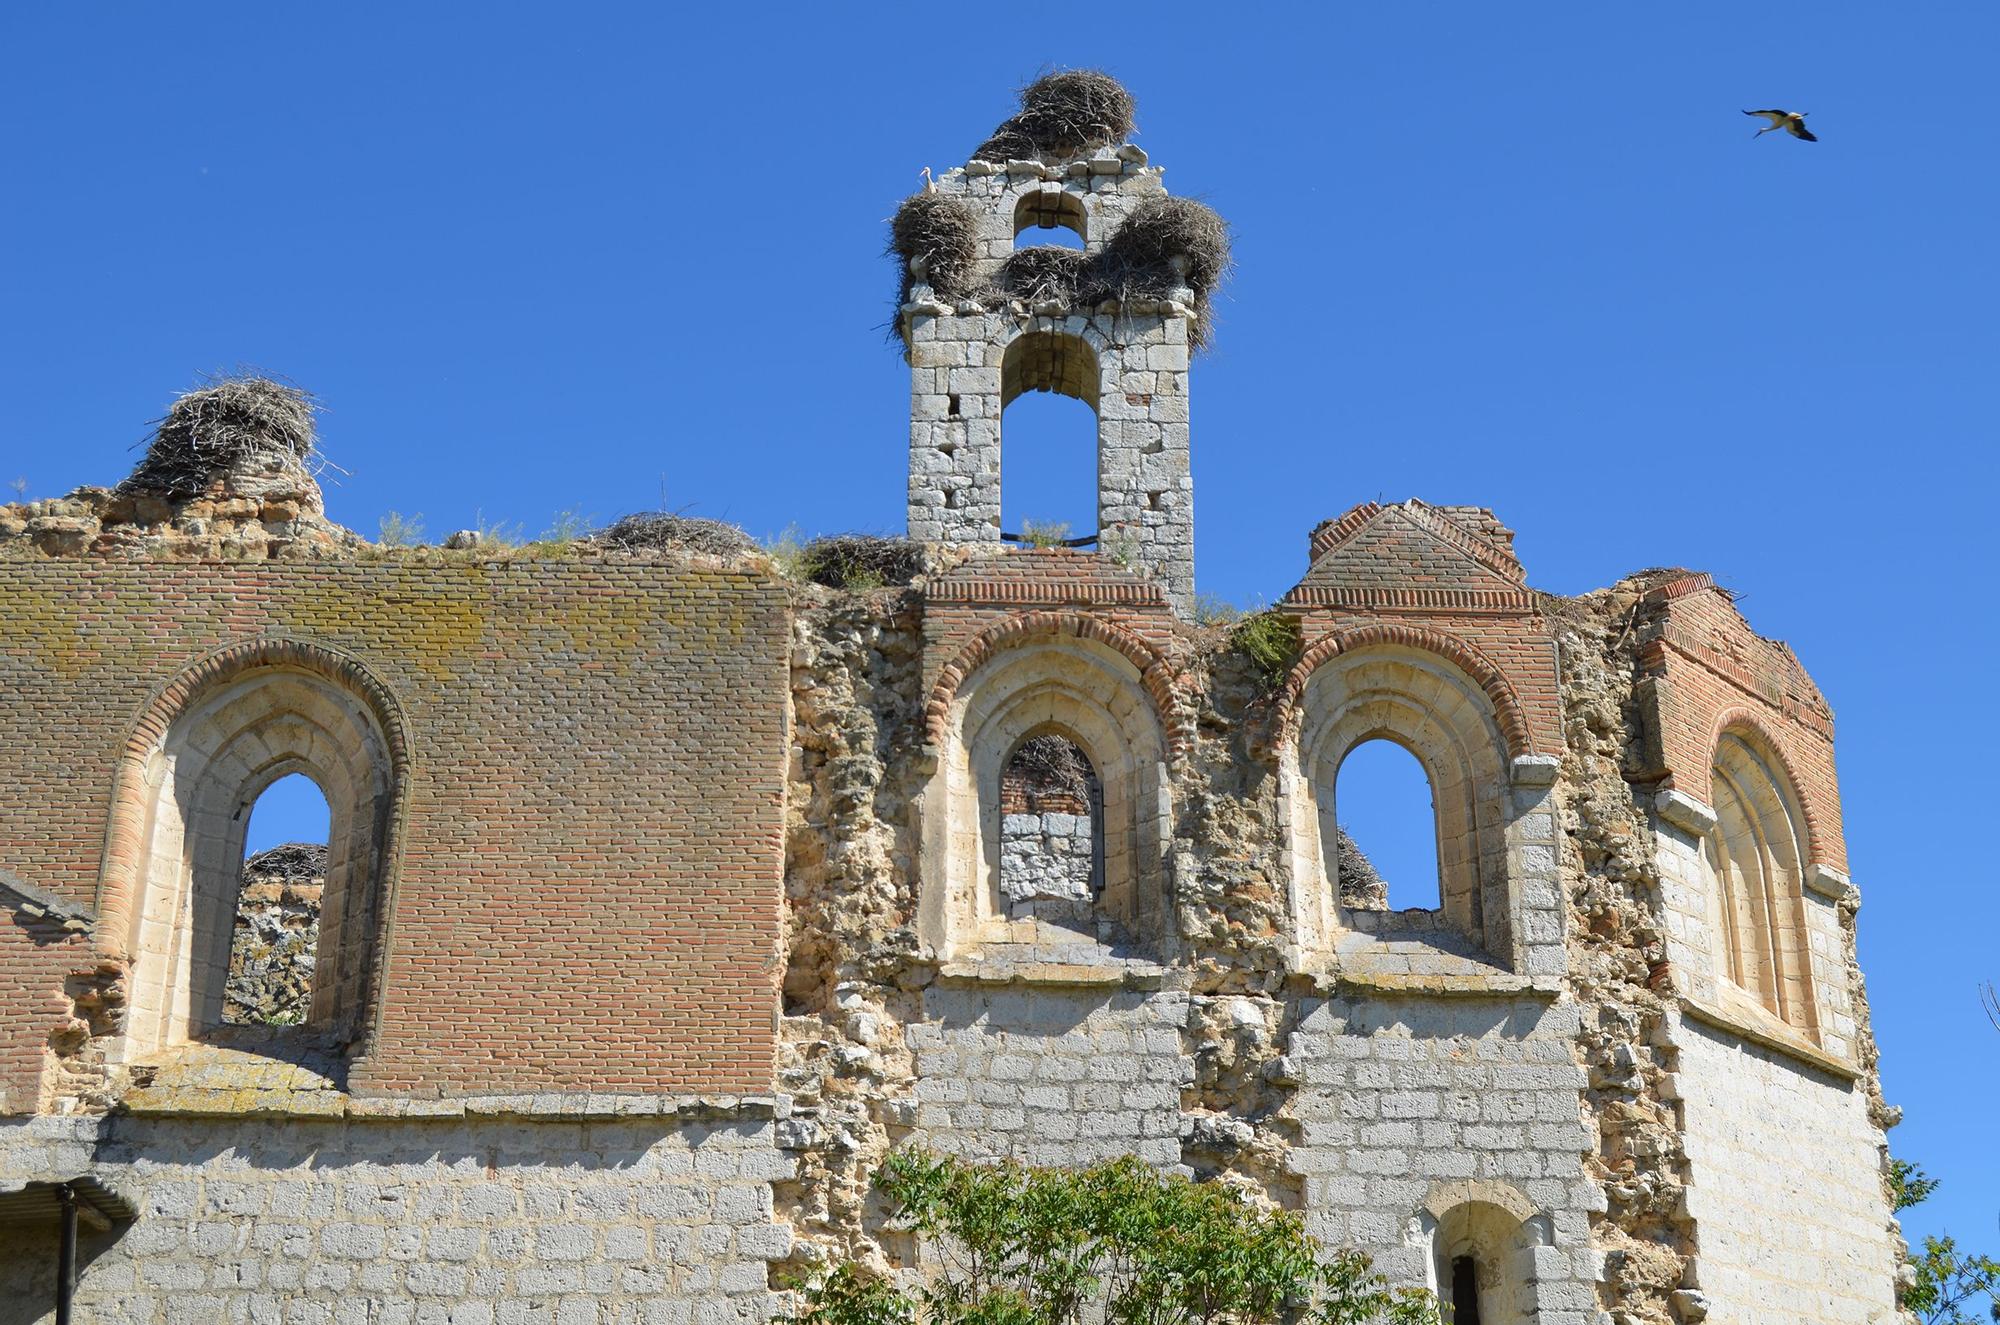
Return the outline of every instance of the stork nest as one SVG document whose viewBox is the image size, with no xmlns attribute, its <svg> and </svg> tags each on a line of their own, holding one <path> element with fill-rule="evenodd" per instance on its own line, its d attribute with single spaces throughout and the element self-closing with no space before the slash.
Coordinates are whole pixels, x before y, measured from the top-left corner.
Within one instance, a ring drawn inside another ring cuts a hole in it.
<svg viewBox="0 0 2000 1325">
<path fill-rule="evenodd" d="M 1010 254 L 989 286 L 975 289 L 970 278 L 976 259 L 976 220 L 967 204 L 942 195 L 917 195 L 905 201 L 892 226 L 891 250 L 904 258 L 900 304 L 907 304 L 921 260 L 935 295 L 946 300 L 972 299 L 991 306 L 1017 301 L 1028 306 L 1053 300 L 1068 308 L 1090 308 L 1107 300 L 1168 299 L 1184 290 L 1192 294 L 1195 317 L 1189 334 L 1194 348 L 1205 348 L 1213 338 L 1213 295 L 1231 267 L 1228 224 L 1208 206 L 1189 198 L 1159 196 L 1141 202 L 1096 255 L 1051 245 L 1021 247 Z M 900 335 L 907 331 L 899 315 L 895 325 Z"/>
<path fill-rule="evenodd" d="M 911 196 L 900 205 L 891 223 L 890 252 L 904 260 L 897 308 L 908 303 L 914 284 L 927 283 L 941 300 L 954 301 L 972 295 L 973 274 L 978 255 L 978 217 L 970 205 L 960 199 L 941 194 L 928 193 Z"/>
<path fill-rule="evenodd" d="M 1003 122 L 973 154 L 974 159 L 998 163 L 1014 160 L 1041 160 L 1052 164 L 1075 159 L 1099 148 L 1121 143 L 1134 131 L 1134 100 L 1122 85 L 1103 72 L 1080 70 L 1045 75 L 1019 90 L 1020 112 Z"/>
<path fill-rule="evenodd" d="M 689 551 L 724 557 L 756 551 L 758 545 L 741 529 L 721 521 L 659 512 L 643 512 L 625 516 L 606 529 L 592 536 L 593 541 L 608 547 L 626 551 L 644 549 Z"/>
<path fill-rule="evenodd" d="M 1055 246 L 1037 246 L 1017 249 L 1001 267 L 996 284 L 996 293 L 1031 304 L 1054 299 L 1067 307 L 1087 306 L 1100 302 L 1106 291 L 1098 262 L 1084 252 Z"/>
<path fill-rule="evenodd" d="M 1075 744 L 1062 736 L 1050 734 L 1032 738 L 1021 745 L 1009 761 L 1006 771 L 1008 778 L 1021 778 L 1031 809 L 1037 813 L 1043 812 L 1045 800 L 1088 804 L 1094 775 L 1086 758 Z"/>
<path fill-rule="evenodd" d="M 179 500 L 200 495 L 216 477 L 251 462 L 274 460 L 303 468 L 316 451 L 315 401 L 301 388 L 259 377 L 227 378 L 180 396 L 154 426 L 155 431 L 141 462 L 120 486 L 120 491 L 155 493 Z"/>
<path fill-rule="evenodd" d="M 1168 298 L 1182 285 L 1194 294 L 1195 321 L 1190 336 L 1196 349 L 1210 344 L 1213 332 L 1212 297 L 1231 266 L 1229 233 L 1226 222 L 1211 208 L 1188 197 L 1156 196 L 1140 203 L 1107 242 L 1100 261 L 1103 282 L 1113 298 Z"/>
<path fill-rule="evenodd" d="M 1337 826 L 1335 855 L 1341 903 L 1346 906 L 1372 910 L 1386 909 L 1388 886 L 1372 863 L 1350 836 L 1344 826 Z"/>
<path fill-rule="evenodd" d="M 306 880 L 323 877 L 328 869 L 329 849 L 326 844 L 308 843 L 287 843 L 253 854 L 244 863 L 243 870 L 246 875 L 277 875 L 289 880 Z"/>
<path fill-rule="evenodd" d="M 820 537 L 805 545 L 800 554 L 800 573 L 809 581 L 834 589 L 861 589 L 908 584 L 924 571 L 923 545 L 908 538 L 850 533 Z"/>
</svg>

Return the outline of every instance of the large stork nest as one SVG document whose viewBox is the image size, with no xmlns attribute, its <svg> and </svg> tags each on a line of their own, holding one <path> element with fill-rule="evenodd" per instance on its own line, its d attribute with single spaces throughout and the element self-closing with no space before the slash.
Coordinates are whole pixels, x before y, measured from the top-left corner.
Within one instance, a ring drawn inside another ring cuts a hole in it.
<svg viewBox="0 0 2000 1325">
<path fill-rule="evenodd" d="M 1003 298 L 1010 297 L 1029 305 L 1053 299 L 1066 307 L 1084 307 L 1100 302 L 1106 293 L 1099 262 L 1084 252 L 1052 245 L 1017 248 L 1002 265 L 996 283 L 995 294 Z"/>
<path fill-rule="evenodd" d="M 1108 240 L 1099 263 L 1106 288 L 1117 298 L 1167 298 L 1181 285 L 1194 293 L 1196 318 L 1191 334 L 1197 349 L 1210 343 L 1213 329 L 1212 295 L 1231 267 L 1228 226 L 1215 211 L 1194 199 L 1161 195 L 1141 201 Z"/>
<path fill-rule="evenodd" d="M 856 533 L 821 536 L 805 545 L 800 554 L 800 570 L 807 580 L 834 589 L 859 589 L 908 584 L 924 571 L 924 551 L 921 544 L 909 538 Z"/>
<path fill-rule="evenodd" d="M 301 388 L 259 377 L 227 378 L 180 396 L 158 422 L 144 458 L 120 486 L 121 491 L 156 493 L 176 500 L 200 495 L 217 476 L 260 461 L 304 467 L 316 450 L 315 401 Z"/>
<path fill-rule="evenodd" d="M 740 528 L 717 520 L 659 512 L 643 512 L 625 516 L 591 538 L 601 545 L 624 551 L 647 549 L 688 551 L 724 557 L 756 551 L 757 543 Z"/>
<path fill-rule="evenodd" d="M 287 879 L 308 880 L 324 877 L 328 869 L 329 849 L 326 844 L 294 842 L 272 847 L 251 856 L 244 863 L 243 872 L 247 875 L 279 875 Z"/>
<path fill-rule="evenodd" d="M 1082 70 L 1048 74 L 1019 90 L 1020 112 L 1002 123 L 973 154 L 974 159 L 998 163 L 1015 160 L 1067 161 L 1124 141 L 1134 129 L 1134 99 L 1116 80 L 1101 72 Z"/>
<path fill-rule="evenodd" d="M 1228 226 L 1211 208 L 1190 198 L 1157 196 L 1139 203 L 1096 255 L 1052 245 L 1022 246 L 1009 255 L 989 285 L 978 289 L 971 278 L 976 262 L 976 221 L 968 204 L 943 195 L 921 194 L 908 199 L 899 210 L 892 227 L 891 251 L 904 257 L 899 306 L 907 303 L 914 283 L 926 278 L 939 299 L 973 299 L 992 307 L 1014 301 L 1031 307 L 1050 300 L 1072 309 L 1090 309 L 1106 300 L 1167 299 L 1184 290 L 1192 294 L 1195 317 L 1190 335 L 1195 349 L 1206 347 L 1213 337 L 1213 295 L 1231 266 Z M 907 330 L 899 316 L 896 325 L 899 334 Z"/>
<path fill-rule="evenodd" d="M 903 260 L 897 308 L 908 302 L 914 284 L 928 283 L 940 299 L 955 301 L 973 294 L 973 274 L 978 255 L 978 217 L 970 205 L 960 199 L 937 193 L 923 193 L 906 198 L 892 219 L 889 251 Z"/>
</svg>

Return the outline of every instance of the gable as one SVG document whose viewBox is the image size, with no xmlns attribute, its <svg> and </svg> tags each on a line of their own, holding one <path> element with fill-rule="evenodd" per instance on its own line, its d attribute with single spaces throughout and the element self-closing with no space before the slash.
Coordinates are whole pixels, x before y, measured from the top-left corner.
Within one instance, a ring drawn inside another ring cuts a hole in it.
<svg viewBox="0 0 2000 1325">
<path fill-rule="evenodd" d="M 1314 532 L 1314 560 L 1305 577 L 1283 600 L 1290 605 L 1362 608 L 1441 608 L 1523 612 L 1533 610 L 1533 598 L 1524 583 L 1524 572 L 1509 546 L 1498 537 L 1506 532 L 1489 513 L 1434 507 L 1415 500 L 1387 507 L 1368 502 Z"/>
</svg>

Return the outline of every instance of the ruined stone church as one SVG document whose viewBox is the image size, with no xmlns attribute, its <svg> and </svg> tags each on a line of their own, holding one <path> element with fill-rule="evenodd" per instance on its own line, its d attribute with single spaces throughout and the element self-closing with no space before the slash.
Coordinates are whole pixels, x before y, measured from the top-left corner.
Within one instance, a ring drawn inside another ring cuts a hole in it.
<svg viewBox="0 0 2000 1325">
<path fill-rule="evenodd" d="M 774 554 L 713 523 L 657 515 L 577 539 L 509 547 L 473 532 L 435 547 L 364 541 L 324 516 L 306 400 L 270 382 L 225 381 L 180 399 L 129 478 L 0 513 L 0 1324 L 757 1325 L 786 1310 L 788 1284 L 839 1257 L 898 1267 L 868 1176 L 898 1146 L 1065 1165 L 1128 1153 L 1297 1211 L 1326 1244 L 1363 1249 L 1396 1284 L 1429 1287 L 1459 1325 L 1863 1324 L 1893 1320 L 1901 1247 L 1885 1183 L 1887 1125 L 1860 971 L 1828 703 L 1787 646 L 1759 636 L 1706 573 L 1653 569 L 1578 598 L 1533 590 L 1501 517 L 1475 505 L 1330 503 L 1273 610 L 1233 623 L 1196 618 L 1191 405 L 1227 232 L 1129 142 L 1130 98 L 1100 75 L 1053 75 L 1026 90 L 1020 114 L 896 213 L 900 332 L 911 377 L 907 539 L 831 539 Z M 1006 410 L 1030 390 L 1077 397 L 1096 414 L 1099 528 L 1061 541 L 1000 524 Z M 1375 740 L 1407 750 L 1428 778 L 1438 868 L 1428 907 L 1391 910 L 1335 799 L 1348 754 Z M 244 861 L 249 810 L 276 780 L 298 774 L 325 793 L 328 842 Z"/>
</svg>

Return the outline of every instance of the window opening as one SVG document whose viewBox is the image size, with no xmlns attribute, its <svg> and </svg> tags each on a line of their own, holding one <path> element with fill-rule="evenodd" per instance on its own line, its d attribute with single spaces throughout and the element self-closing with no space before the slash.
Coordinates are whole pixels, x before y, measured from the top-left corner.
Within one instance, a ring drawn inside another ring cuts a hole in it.
<svg viewBox="0 0 2000 1325">
<path fill-rule="evenodd" d="M 1449 1325 L 1481 1325 L 1477 1287 L 1477 1265 L 1472 1256 L 1457 1256 L 1452 1262 L 1450 1298 L 1451 1308 Z"/>
<path fill-rule="evenodd" d="M 1712 795 L 1717 818 L 1705 844 L 1714 881 L 1721 973 L 1770 1012 L 1790 1023 L 1809 1029 L 1812 1021 L 1809 964 L 1803 946 L 1797 899 L 1804 855 L 1797 826 L 1799 817 L 1779 773 L 1759 750 L 1735 733 L 1727 733 L 1719 743 L 1712 772 Z"/>
<path fill-rule="evenodd" d="M 1087 235 L 1087 215 L 1079 198 L 1065 190 L 1033 190 L 1022 196 L 1016 207 L 1014 229 L 1017 248 L 1025 246 L 1057 246 L 1081 250 L 1085 247 Z M 1023 234 L 1029 235 L 1024 244 Z"/>
<path fill-rule="evenodd" d="M 1061 537 L 1079 537 L 1097 533 L 1099 476 L 1098 363 L 1089 346 L 1077 337 L 1051 332 L 1030 332 L 1016 339 L 1008 348 L 1002 365 L 1002 529 L 1009 533 L 1028 534 L 1030 524 L 1045 529 L 1062 525 Z"/>
<path fill-rule="evenodd" d="M 309 1012 L 329 854 L 330 812 L 325 795 L 309 776 L 294 773 L 277 779 L 255 800 L 245 836 L 245 854 L 235 912 L 222 1018 L 226 1025 L 290 1026 L 304 1023 Z"/>
<path fill-rule="evenodd" d="M 1029 738 L 1018 747 L 1006 765 L 1001 778 L 1001 832 L 999 885 L 1001 913 L 1009 920 L 1031 919 L 1096 937 L 1097 906 L 1104 884 L 1102 788 L 1094 768 L 1081 749 L 1066 737 L 1050 733 Z"/>
<path fill-rule="evenodd" d="M 1423 765 L 1397 742 L 1378 738 L 1359 743 L 1340 764 L 1335 793 L 1339 827 L 1329 854 L 1342 905 L 1362 909 L 1433 910 L 1441 907 L 1437 817 L 1431 784 Z"/>
</svg>

